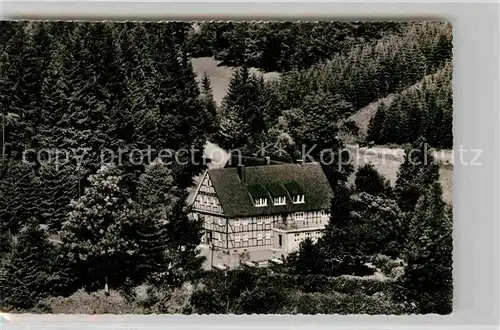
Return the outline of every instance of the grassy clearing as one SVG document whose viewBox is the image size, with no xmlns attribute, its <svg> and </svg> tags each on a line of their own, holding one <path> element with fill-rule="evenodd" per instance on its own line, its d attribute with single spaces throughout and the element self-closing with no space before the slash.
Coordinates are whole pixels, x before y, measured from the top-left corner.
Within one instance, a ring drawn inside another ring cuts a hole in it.
<svg viewBox="0 0 500 330">
<path fill-rule="evenodd" d="M 194 71 L 197 75 L 198 82 L 205 72 L 210 78 L 215 100 L 219 105 L 227 91 L 231 77 L 235 71 L 235 67 L 230 67 L 218 66 L 218 61 L 211 57 L 201 57 L 191 59 Z M 264 79 L 272 79 L 279 78 L 280 74 L 276 72 L 263 73 L 255 68 L 250 68 L 251 73 L 264 76 Z"/>
<path fill-rule="evenodd" d="M 396 180 L 399 167 L 403 161 L 404 150 L 399 148 L 360 148 L 356 146 L 349 145 L 348 148 L 356 168 L 364 165 L 371 162 L 383 176 L 384 175 L 394 186 Z M 443 190 L 443 198 L 448 204 L 452 204 L 453 178 L 453 165 L 451 164 L 453 160 L 453 155 L 451 151 L 446 150 L 435 154 L 440 164 L 440 180 Z M 354 180 L 354 176 L 351 177 L 352 183 Z"/>
</svg>

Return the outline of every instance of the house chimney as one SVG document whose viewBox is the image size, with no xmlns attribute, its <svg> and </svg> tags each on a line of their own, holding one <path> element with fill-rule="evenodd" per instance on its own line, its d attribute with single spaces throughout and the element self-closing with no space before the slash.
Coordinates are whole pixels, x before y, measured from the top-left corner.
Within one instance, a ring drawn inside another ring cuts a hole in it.
<svg viewBox="0 0 500 330">
<path fill-rule="evenodd" d="M 303 165 L 304 162 L 303 159 L 297 159 L 296 162 L 298 165 Z"/>
<path fill-rule="evenodd" d="M 266 156 L 265 158 L 267 166 L 268 164 L 269 166 L 271 161 L 270 156 Z"/>
<path fill-rule="evenodd" d="M 237 168 L 237 172 L 240 179 L 240 181 L 245 182 L 245 166 L 243 165 L 238 165 Z"/>
</svg>

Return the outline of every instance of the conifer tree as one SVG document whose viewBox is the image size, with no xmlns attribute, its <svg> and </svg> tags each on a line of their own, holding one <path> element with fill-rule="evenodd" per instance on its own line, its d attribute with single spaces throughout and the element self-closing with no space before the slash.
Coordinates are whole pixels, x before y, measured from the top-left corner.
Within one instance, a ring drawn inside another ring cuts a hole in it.
<svg viewBox="0 0 500 330">
<path fill-rule="evenodd" d="M 218 123 L 217 122 L 218 118 L 217 113 L 217 107 L 216 103 L 214 99 L 213 92 L 211 85 L 210 79 L 205 71 L 201 81 L 201 96 L 204 107 L 206 112 L 207 120 L 212 123 L 211 127 L 212 127 L 211 133 L 215 133 L 218 127 Z"/>
<path fill-rule="evenodd" d="M 22 229 L 13 245 L 11 254 L 9 259 L 4 266 L 3 272 L 0 275 L 0 305 L 4 307 L 16 309 L 27 309 L 35 306 L 37 302 L 48 295 L 49 289 L 48 285 L 51 274 L 51 264 L 54 257 L 53 248 L 48 239 L 46 231 L 40 227 L 38 221 L 31 219 Z"/>
<path fill-rule="evenodd" d="M 363 264 L 379 253 L 395 257 L 399 254 L 404 243 L 404 232 L 405 228 L 402 221 L 403 217 L 396 201 L 385 196 L 376 196 L 363 192 L 355 193 L 343 184 L 336 188 L 332 204 L 330 221 L 326 227 L 324 234 L 318 241 L 318 246 L 324 266 L 319 268 L 325 268 L 320 272 L 326 275 L 343 274 L 351 274 L 355 272 L 363 272 Z"/>
<path fill-rule="evenodd" d="M 453 288 L 452 268 L 453 260 L 452 253 L 453 245 L 451 212 L 447 211 L 442 198 L 442 190 L 439 183 L 435 181 L 420 198 L 417 204 L 410 223 L 409 235 L 406 247 L 408 262 L 403 279 L 403 283 L 406 288 L 409 300 L 416 302 L 420 313 L 432 313 L 447 314 L 452 312 Z"/>
<path fill-rule="evenodd" d="M 375 114 L 370 120 L 368 128 L 367 137 L 367 141 L 373 141 L 377 143 L 383 144 L 384 142 L 383 137 L 382 139 L 381 133 L 382 127 L 384 123 L 386 115 L 386 106 L 384 102 L 381 102 L 378 106 Z"/>
<path fill-rule="evenodd" d="M 174 185 L 174 180 L 168 167 L 159 162 L 147 167 L 140 180 L 139 195 L 140 214 L 143 219 L 138 230 L 139 258 L 139 270 L 149 282 L 169 286 L 177 286 L 198 275 L 203 259 L 198 256 L 199 252 L 197 248 L 200 242 L 201 234 L 200 222 L 189 220 L 186 213 L 184 201 L 187 197 L 185 192 Z"/>
<path fill-rule="evenodd" d="M 23 57 L 24 49 L 28 39 L 25 29 L 25 22 L 9 22 L 5 28 L 8 41 L 3 45 L 2 62 L 2 75 L 0 78 L 0 82 L 2 105 L 2 113 L 5 118 L 12 117 L 16 118 L 17 125 L 6 125 L 5 142 L 4 147 L 7 154 L 15 157 L 20 158 L 20 152 L 23 148 L 25 131 L 28 127 L 25 124 L 23 115 L 24 113 L 24 103 L 28 100 L 24 99 L 22 77 L 24 76 Z"/>
<path fill-rule="evenodd" d="M 190 281 L 199 277 L 202 271 L 201 267 L 205 259 L 205 257 L 199 255 L 200 251 L 198 248 L 202 234 L 202 222 L 198 220 L 192 220 L 188 218 L 184 199 L 175 204 L 171 212 L 167 223 L 165 227 L 168 234 L 166 256 L 169 261 L 166 270 L 162 273 L 165 278 L 165 283 L 169 286 L 178 286 L 187 281 Z"/>
<path fill-rule="evenodd" d="M 439 167 L 432 154 L 432 150 L 423 137 L 421 137 L 406 148 L 405 153 L 404 160 L 399 169 L 394 192 L 403 211 L 409 211 L 413 210 L 419 198 L 439 177 Z"/>
<path fill-rule="evenodd" d="M 244 119 L 239 116 L 235 111 L 229 111 L 222 115 L 219 120 L 220 126 L 218 134 L 215 141 L 223 148 L 227 150 L 233 150 L 238 148 L 244 146 L 247 140 L 244 134 L 245 127 L 245 123 Z"/>
<path fill-rule="evenodd" d="M 318 241 L 319 248 L 323 256 L 325 265 L 324 270 L 327 275 L 332 275 L 337 274 L 345 263 L 354 262 L 355 255 L 352 255 L 352 260 L 347 260 L 345 254 L 349 252 L 350 240 L 347 230 L 351 220 L 352 204 L 351 198 L 353 191 L 344 183 L 340 181 L 334 189 L 334 198 L 332 199 L 330 220 L 326 227 L 323 235 Z"/>
<path fill-rule="evenodd" d="M 13 237 L 10 231 L 9 230 L 5 230 L 0 228 L 0 269 L 2 269 L 3 264 L 7 262 L 10 253 L 12 248 L 13 242 Z"/>
<path fill-rule="evenodd" d="M 356 192 L 365 192 L 374 196 L 381 196 L 379 195 L 391 196 L 392 192 L 392 188 L 390 185 L 389 181 L 382 176 L 370 162 L 357 170 L 355 180 Z"/>
<path fill-rule="evenodd" d="M 39 171 L 41 195 L 41 219 L 42 223 L 49 225 L 50 229 L 57 231 L 60 230 L 62 225 L 66 218 L 69 211 L 70 202 L 79 198 L 79 174 L 75 166 L 70 164 L 60 165 L 46 164 L 41 166 Z"/>
<path fill-rule="evenodd" d="M 23 225 L 26 220 L 32 217 L 39 217 L 41 210 L 40 206 L 41 198 L 40 182 L 34 171 L 32 165 L 21 162 L 14 161 L 10 161 L 4 165 L 2 176 L 2 185 L 0 185 L 0 217 L 1 221 L 0 225 L 3 230 L 9 230 L 15 234 Z"/>
<path fill-rule="evenodd" d="M 250 73 L 248 67 L 244 66 L 234 73 L 230 81 L 228 91 L 222 102 L 220 111 L 221 117 L 221 134 L 216 141 L 224 148 L 240 148 L 256 142 L 264 129 L 263 114 L 259 102 L 261 95 L 258 80 L 255 76 Z M 242 125 L 238 131 L 234 131 L 230 136 L 227 128 L 233 129 Z M 229 118 L 228 122 L 222 122 L 225 117 Z"/>
<path fill-rule="evenodd" d="M 174 186 L 174 179 L 170 170 L 167 166 L 157 162 L 145 167 L 145 171 L 140 177 L 138 189 L 138 212 L 141 218 L 141 224 L 138 229 L 137 235 L 139 248 L 137 272 L 139 272 L 144 280 L 157 283 L 159 274 L 164 271 L 168 264 L 166 256 L 168 234 L 166 227 L 173 206 L 178 202 L 183 193 Z"/>
</svg>

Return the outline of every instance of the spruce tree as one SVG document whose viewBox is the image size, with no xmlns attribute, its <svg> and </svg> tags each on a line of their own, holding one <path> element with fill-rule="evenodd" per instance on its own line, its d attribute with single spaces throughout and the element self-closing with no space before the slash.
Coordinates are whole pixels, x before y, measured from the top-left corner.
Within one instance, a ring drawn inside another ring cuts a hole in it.
<svg viewBox="0 0 500 330">
<path fill-rule="evenodd" d="M 216 141 L 224 148 L 241 148 L 256 142 L 264 129 L 263 113 L 259 103 L 261 95 L 258 80 L 255 76 L 250 73 L 248 67 L 244 66 L 234 73 L 230 81 L 228 91 L 222 102 L 220 111 L 221 117 L 221 132 Z M 232 125 L 238 126 L 242 125 L 241 129 L 232 133 L 231 135 L 225 134 L 226 127 L 233 128 L 237 128 Z M 230 124 L 222 122 L 228 116 Z"/>
<path fill-rule="evenodd" d="M 383 124 L 385 120 L 386 112 L 386 106 L 384 102 L 381 102 L 378 106 L 375 114 L 370 120 L 368 128 L 367 136 L 366 140 L 370 142 L 372 141 L 376 143 L 382 144 L 385 142 L 381 135 L 381 131 Z"/>
<path fill-rule="evenodd" d="M 139 180 L 138 193 L 138 213 L 141 218 L 137 234 L 138 243 L 139 247 L 137 271 L 143 279 L 155 283 L 160 282 L 161 273 L 165 270 L 168 264 L 168 260 L 166 257 L 168 234 L 166 227 L 171 211 L 175 204 L 182 198 L 183 194 L 181 190 L 177 189 L 174 185 L 174 179 L 170 170 L 166 165 L 157 162 L 145 167 L 145 171 L 141 176 Z"/>
<path fill-rule="evenodd" d="M 59 165 L 46 164 L 41 166 L 39 173 L 41 194 L 41 222 L 50 226 L 51 230 L 59 231 L 66 218 L 69 211 L 70 202 L 79 198 L 79 174 L 77 168 L 71 164 Z"/>
<path fill-rule="evenodd" d="M 427 143 L 425 138 L 420 137 L 417 141 L 413 142 L 405 151 L 404 161 L 400 166 L 394 191 L 402 210 L 407 211 L 413 210 L 419 198 L 433 183 L 439 179 L 439 167 L 432 154 L 432 149 Z"/>
<path fill-rule="evenodd" d="M 353 190 L 341 181 L 334 189 L 334 197 L 331 204 L 330 220 L 326 227 L 323 235 L 318 241 L 318 245 L 322 255 L 325 264 L 324 271 L 329 276 L 342 272 L 342 268 L 347 263 L 354 262 L 355 257 L 353 254 L 351 260 L 347 260 L 345 254 L 349 252 L 349 246 L 351 246 L 350 238 L 347 232 L 347 229 L 351 221 L 351 213 L 353 209 L 351 198 Z"/>
<path fill-rule="evenodd" d="M 390 185 L 389 181 L 382 176 L 370 162 L 357 170 L 355 180 L 356 192 L 365 192 L 372 195 L 377 196 L 383 195 L 388 196 L 392 196 L 392 188 Z"/>
<path fill-rule="evenodd" d="M 188 218 L 186 206 L 183 199 L 175 205 L 171 212 L 167 223 L 165 227 L 168 234 L 166 255 L 169 262 L 163 273 L 165 277 L 165 283 L 169 286 L 180 286 L 184 282 L 199 278 L 205 257 L 199 255 L 200 251 L 198 247 L 201 241 L 202 231 L 202 222 L 198 220 L 193 220 Z"/>
<path fill-rule="evenodd" d="M 442 190 L 439 183 L 435 181 L 421 197 L 417 204 L 410 223 L 409 235 L 406 247 L 408 262 L 402 282 L 407 290 L 407 299 L 416 302 L 420 313 L 429 313 L 448 314 L 452 312 L 453 289 L 452 267 L 453 263 L 452 251 L 453 247 L 451 212 L 447 210 L 442 198 Z"/>
<path fill-rule="evenodd" d="M 22 229 L 13 245 L 11 254 L 9 259 L 4 266 L 2 274 L 0 276 L 0 306 L 9 308 L 25 310 L 35 306 L 41 299 L 46 297 L 49 293 L 49 282 L 52 262 L 54 257 L 53 248 L 48 239 L 46 231 L 40 227 L 39 223 L 34 219 L 30 219 Z"/>
<path fill-rule="evenodd" d="M 16 161 L 6 162 L 2 172 L 2 185 L 0 185 L 0 217 L 1 221 L 0 225 L 3 230 L 9 230 L 14 234 L 23 226 L 26 219 L 33 217 L 39 217 L 41 213 L 41 192 L 40 181 L 32 165 Z"/>
<path fill-rule="evenodd" d="M 217 113 L 217 107 L 216 103 L 214 99 L 213 92 L 211 85 L 210 79 L 205 71 L 201 81 L 201 96 L 204 107 L 206 112 L 207 120 L 211 122 L 211 127 L 212 129 L 210 133 L 215 133 L 218 127 L 218 123 L 217 122 L 218 118 Z"/>
<path fill-rule="evenodd" d="M 233 111 L 229 111 L 222 115 L 219 121 L 220 125 L 218 134 L 215 138 L 215 140 L 219 145 L 221 147 L 227 150 L 232 150 L 236 149 L 245 145 L 247 141 L 244 132 L 246 125 L 244 119 L 240 117 L 237 113 Z"/>
<path fill-rule="evenodd" d="M 146 168 L 145 172 L 140 179 L 138 207 L 140 207 L 141 225 L 138 229 L 139 261 L 139 271 L 149 282 L 171 287 L 180 285 L 186 281 L 195 278 L 199 273 L 203 259 L 198 256 L 199 252 L 197 248 L 200 242 L 201 234 L 201 224 L 197 221 L 188 219 L 185 205 L 186 193 L 174 185 L 174 180 L 171 172 L 168 167 L 160 163 L 154 163 Z"/>
<path fill-rule="evenodd" d="M 7 262 L 10 253 L 13 245 L 13 236 L 9 230 L 0 229 L 0 269 L 2 268 L 3 264 Z"/>
</svg>

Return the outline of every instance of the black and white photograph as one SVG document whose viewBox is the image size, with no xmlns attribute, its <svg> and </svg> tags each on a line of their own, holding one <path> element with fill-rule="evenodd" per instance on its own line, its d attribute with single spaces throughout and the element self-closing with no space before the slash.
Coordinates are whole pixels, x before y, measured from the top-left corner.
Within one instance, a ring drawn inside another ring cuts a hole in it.
<svg viewBox="0 0 500 330">
<path fill-rule="evenodd" d="M 450 314 L 453 310 L 453 109 L 452 76 L 453 43 L 451 22 L 430 20 L 262 21 L 64 21 L 0 20 L 0 95 L 2 151 L 0 169 L 0 329 L 3 315 L 23 313 L 48 314 L 341 314 L 400 315 L 423 314 Z"/>
</svg>

